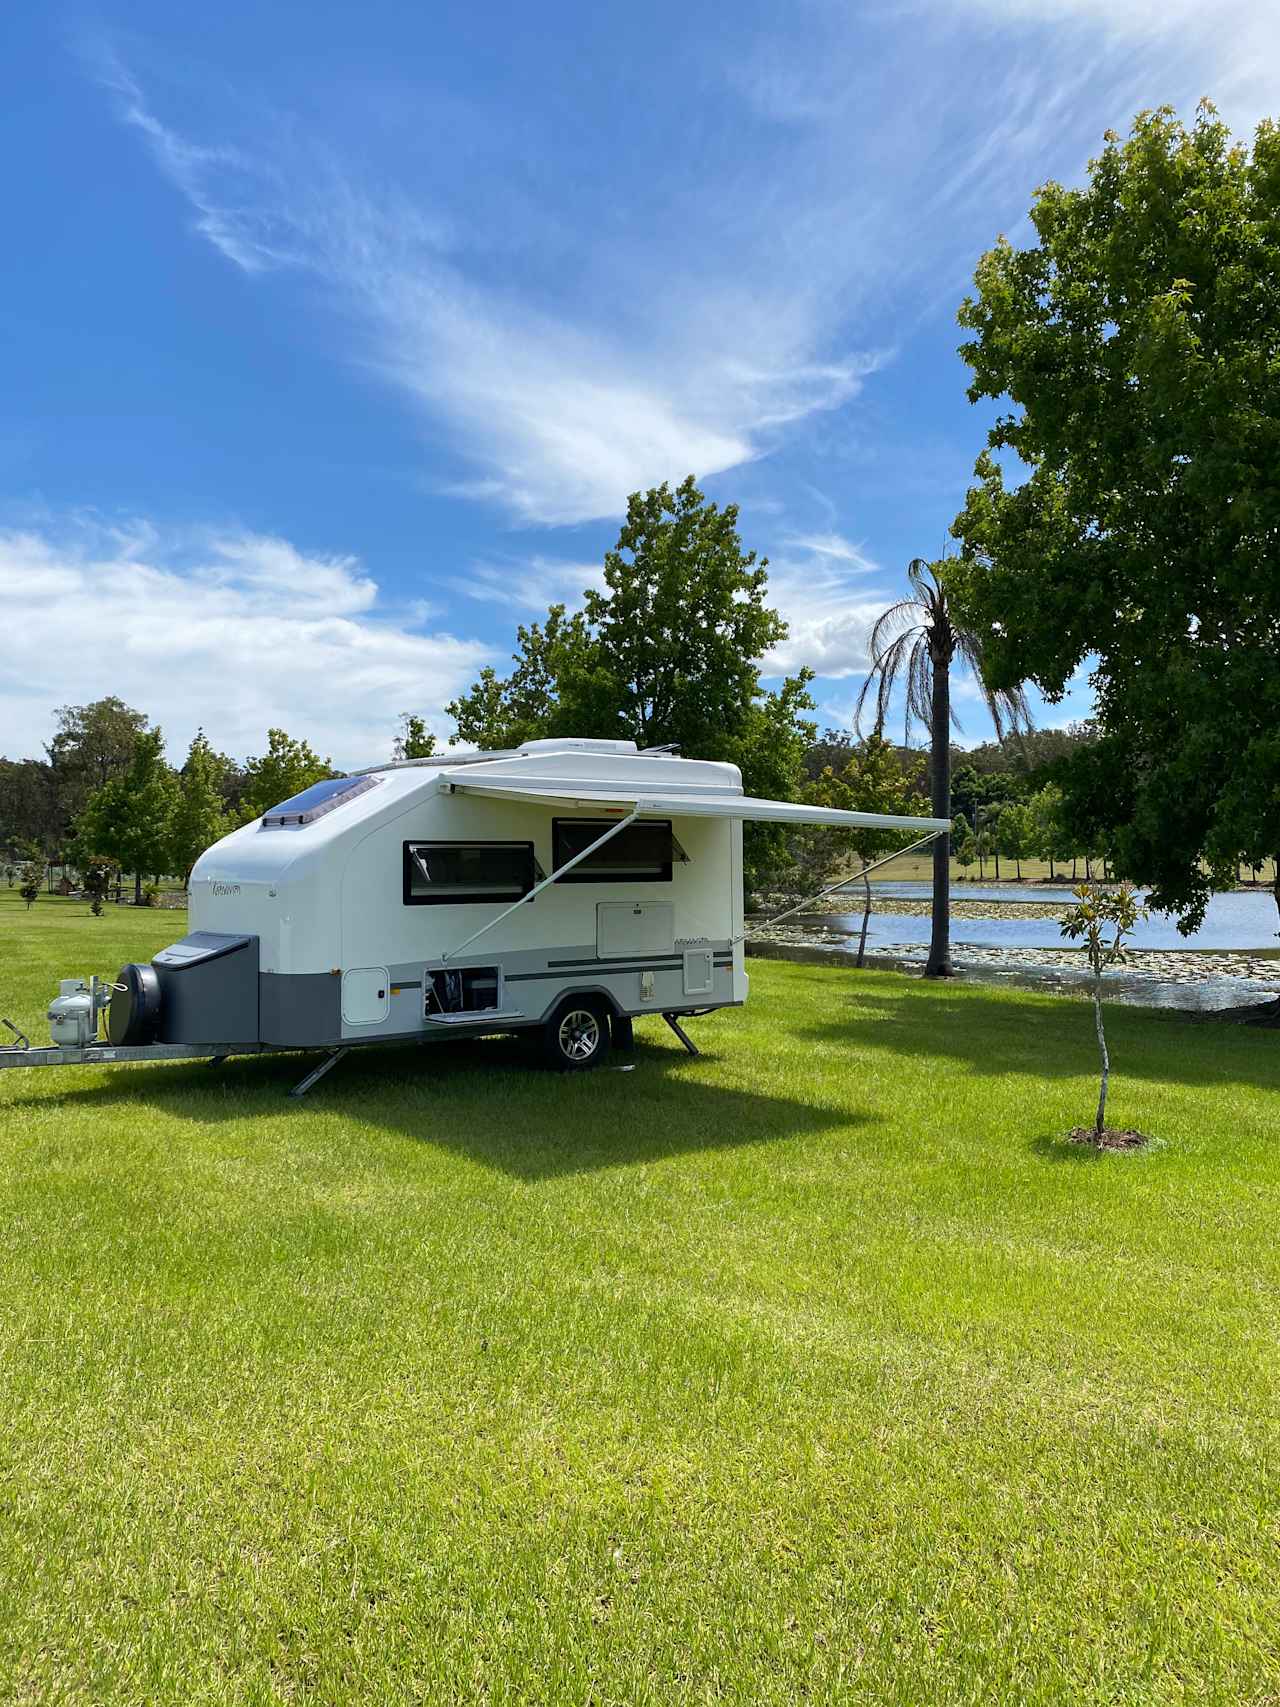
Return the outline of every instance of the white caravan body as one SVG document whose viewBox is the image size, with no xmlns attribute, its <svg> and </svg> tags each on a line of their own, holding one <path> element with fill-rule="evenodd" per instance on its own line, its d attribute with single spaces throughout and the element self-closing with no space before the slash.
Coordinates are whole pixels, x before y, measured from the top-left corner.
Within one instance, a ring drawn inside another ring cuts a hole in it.
<svg viewBox="0 0 1280 1707">
<path fill-rule="evenodd" d="M 921 835 L 951 828 L 943 819 L 883 817 L 744 798 L 737 767 L 636 750 L 630 741 L 532 741 L 512 754 L 450 756 L 393 764 L 318 786 L 220 840 L 197 861 L 190 883 L 190 934 L 154 958 L 161 989 L 160 1039 L 172 1043 L 313 1047 L 392 1039 L 419 1040 L 543 1025 L 569 996 L 593 995 L 616 1016 L 687 1014 L 744 1002 L 742 821 L 898 828 Z"/>
</svg>

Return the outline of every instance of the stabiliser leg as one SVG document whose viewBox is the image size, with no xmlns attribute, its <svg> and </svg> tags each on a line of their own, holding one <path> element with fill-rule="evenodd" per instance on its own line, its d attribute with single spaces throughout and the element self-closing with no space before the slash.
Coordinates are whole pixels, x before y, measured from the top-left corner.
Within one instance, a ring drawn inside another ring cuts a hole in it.
<svg viewBox="0 0 1280 1707">
<path fill-rule="evenodd" d="M 675 1016 L 668 1012 L 664 1012 L 662 1016 L 670 1028 L 691 1055 L 695 1056 L 699 1055 L 700 1051 L 685 1031 Z"/>
<path fill-rule="evenodd" d="M 295 1086 L 288 1093 L 290 1097 L 299 1098 L 305 1095 L 348 1051 L 348 1047 L 344 1046 L 329 1052 L 323 1060 Z"/>
</svg>

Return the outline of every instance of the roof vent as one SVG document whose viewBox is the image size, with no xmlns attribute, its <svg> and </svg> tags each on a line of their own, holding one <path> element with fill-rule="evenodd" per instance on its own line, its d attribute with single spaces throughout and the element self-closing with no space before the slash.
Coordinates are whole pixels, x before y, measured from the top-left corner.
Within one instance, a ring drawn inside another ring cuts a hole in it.
<svg viewBox="0 0 1280 1707">
<path fill-rule="evenodd" d="M 518 755 L 544 754 L 558 752 L 571 752 L 622 755 L 635 755 L 637 751 L 636 743 L 631 740 L 584 738 L 542 738 L 525 742 L 518 749 Z"/>
</svg>

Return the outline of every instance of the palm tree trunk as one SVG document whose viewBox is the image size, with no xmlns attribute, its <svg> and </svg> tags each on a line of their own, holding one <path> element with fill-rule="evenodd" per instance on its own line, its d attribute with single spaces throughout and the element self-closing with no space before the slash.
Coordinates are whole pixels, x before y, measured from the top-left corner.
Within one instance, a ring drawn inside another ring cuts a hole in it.
<svg viewBox="0 0 1280 1707">
<path fill-rule="evenodd" d="M 951 821 L 949 662 L 934 659 L 932 673 L 931 733 L 932 741 L 931 789 L 932 816 Z M 950 834 L 942 834 L 935 839 L 933 846 L 933 883 L 931 940 L 925 977 L 948 977 L 954 975 L 950 957 L 949 922 Z"/>
</svg>

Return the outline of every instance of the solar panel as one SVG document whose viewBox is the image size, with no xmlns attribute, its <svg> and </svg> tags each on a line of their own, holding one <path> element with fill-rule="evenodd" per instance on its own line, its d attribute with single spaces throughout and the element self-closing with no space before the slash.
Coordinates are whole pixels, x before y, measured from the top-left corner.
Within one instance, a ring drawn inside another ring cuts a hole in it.
<svg viewBox="0 0 1280 1707">
<path fill-rule="evenodd" d="M 377 785 L 379 779 L 374 776 L 328 778 L 318 782 L 269 810 L 262 818 L 262 828 L 304 827 Z"/>
</svg>

